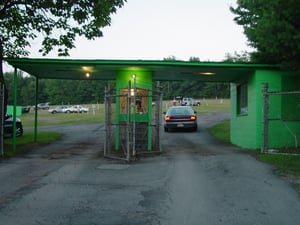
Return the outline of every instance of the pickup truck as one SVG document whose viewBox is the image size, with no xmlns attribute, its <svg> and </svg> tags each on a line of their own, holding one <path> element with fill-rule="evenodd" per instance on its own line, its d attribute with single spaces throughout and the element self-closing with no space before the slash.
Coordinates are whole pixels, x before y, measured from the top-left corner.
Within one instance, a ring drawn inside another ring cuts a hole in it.
<svg viewBox="0 0 300 225">
<path fill-rule="evenodd" d="M 197 106 L 201 105 L 201 102 L 198 100 L 196 100 L 192 98 L 184 98 L 186 97 L 182 98 L 181 105 L 193 106 Z"/>
</svg>

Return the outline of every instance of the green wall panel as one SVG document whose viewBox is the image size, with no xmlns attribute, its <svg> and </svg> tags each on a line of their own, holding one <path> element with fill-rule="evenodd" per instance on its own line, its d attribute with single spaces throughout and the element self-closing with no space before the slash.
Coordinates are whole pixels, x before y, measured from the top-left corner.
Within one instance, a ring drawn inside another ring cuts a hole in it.
<svg viewBox="0 0 300 225">
<path fill-rule="evenodd" d="M 128 87 L 129 83 L 132 90 L 134 87 L 134 83 L 136 83 L 137 93 L 136 99 L 138 99 L 142 102 L 141 105 L 141 112 L 137 112 L 134 114 L 135 109 L 136 105 L 131 106 L 130 122 L 134 122 L 144 124 L 148 124 L 147 139 L 148 150 L 150 151 L 152 148 L 152 129 L 151 125 L 152 121 L 152 72 L 142 69 L 128 68 L 128 70 L 122 70 L 118 72 L 117 76 L 116 85 L 116 89 L 117 95 L 121 94 L 122 90 L 128 93 Z M 124 111 L 124 99 L 116 98 L 116 122 L 117 124 L 128 121 L 128 115 L 126 111 Z M 118 124 L 116 127 L 116 149 L 119 149 L 120 144 L 119 142 L 120 130 Z M 132 76 L 135 75 L 135 78 Z"/>
<path fill-rule="evenodd" d="M 251 76 L 240 82 L 248 82 L 248 115 L 237 115 L 237 84 L 232 84 L 231 87 L 231 142 L 236 145 L 244 148 L 257 149 L 261 148 L 262 138 L 262 85 L 267 82 L 269 86 L 269 91 L 281 90 L 281 75 L 278 71 L 264 70 L 258 70 Z M 277 108 L 281 108 L 281 101 L 275 100 L 271 100 L 270 104 Z M 272 126 L 271 129 L 275 129 Z"/>
<path fill-rule="evenodd" d="M 21 116 L 22 114 L 22 106 L 16 106 L 16 116 Z M 7 114 L 9 115 L 13 115 L 13 106 L 11 105 L 7 105 Z"/>
<path fill-rule="evenodd" d="M 300 90 L 300 80 L 299 76 L 283 76 L 280 71 L 262 70 L 257 70 L 253 75 L 241 82 L 248 81 L 248 114 L 244 115 L 237 115 L 237 84 L 231 84 L 231 142 L 236 145 L 245 148 L 256 149 L 260 149 L 261 147 L 263 135 L 262 130 L 262 89 L 263 83 L 268 83 L 268 91 L 271 92 Z M 293 147 L 297 146 L 300 141 L 300 94 L 293 94 L 291 95 L 269 95 L 268 100 L 269 111 L 268 114 L 269 121 L 268 132 L 268 149 L 272 148 Z"/>
<path fill-rule="evenodd" d="M 237 107 L 237 86 L 240 84 L 231 84 L 231 142 L 236 145 L 245 148 L 253 148 L 257 145 L 256 124 L 256 101 L 257 103 L 256 95 L 255 80 L 255 76 L 244 77 L 246 79 L 239 83 L 248 83 L 248 114 L 238 115 L 237 112 L 238 112 Z"/>
</svg>

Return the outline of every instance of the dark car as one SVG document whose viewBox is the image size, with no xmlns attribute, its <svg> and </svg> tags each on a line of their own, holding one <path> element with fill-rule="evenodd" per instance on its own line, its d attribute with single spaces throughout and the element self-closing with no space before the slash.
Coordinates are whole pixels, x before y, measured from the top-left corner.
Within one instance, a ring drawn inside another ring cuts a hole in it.
<svg viewBox="0 0 300 225">
<path fill-rule="evenodd" d="M 30 108 L 32 107 L 29 106 L 23 106 L 22 109 L 22 114 L 27 113 L 31 112 L 30 111 Z"/>
<path fill-rule="evenodd" d="M 5 116 L 4 127 L 4 136 L 7 137 L 12 137 L 13 135 L 13 117 L 8 115 Z M 22 136 L 23 132 L 23 126 L 21 120 L 18 118 L 16 118 L 16 137 Z"/>
<path fill-rule="evenodd" d="M 48 102 L 44 103 L 39 103 L 37 106 L 38 109 L 49 110 L 50 107 Z"/>
<path fill-rule="evenodd" d="M 164 128 L 165 132 L 167 132 L 172 129 L 187 129 L 191 130 L 196 131 L 198 127 L 197 122 L 197 116 L 195 111 L 189 106 L 173 106 L 169 108 L 165 114 L 164 121 Z"/>
</svg>

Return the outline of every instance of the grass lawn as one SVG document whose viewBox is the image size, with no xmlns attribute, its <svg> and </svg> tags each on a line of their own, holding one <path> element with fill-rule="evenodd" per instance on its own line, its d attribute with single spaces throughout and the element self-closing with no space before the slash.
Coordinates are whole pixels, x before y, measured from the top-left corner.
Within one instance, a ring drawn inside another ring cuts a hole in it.
<svg viewBox="0 0 300 225">
<path fill-rule="evenodd" d="M 22 122 L 24 129 L 24 134 L 20 137 L 16 137 L 16 150 L 13 150 L 13 144 L 11 138 L 4 139 L 4 157 L 12 157 L 16 155 L 25 153 L 31 150 L 35 146 L 41 145 L 45 145 L 50 143 L 61 138 L 62 134 L 58 132 L 39 132 L 37 138 L 38 141 L 35 144 L 34 139 L 34 135 L 33 130 L 29 132 L 25 130 L 34 128 L 35 118 L 35 114 L 33 109 L 28 113 L 26 113 L 21 116 L 17 116 L 22 120 Z M 38 110 L 37 123 L 38 127 L 49 126 L 61 125 L 66 124 L 78 124 L 99 123 L 104 122 L 104 105 L 102 104 L 95 107 L 90 107 L 90 113 L 73 113 L 69 114 L 61 113 L 52 114 L 45 110 Z"/>
<path fill-rule="evenodd" d="M 201 103 L 201 105 L 199 106 L 192 106 L 192 108 L 200 114 L 212 112 L 229 112 L 230 110 L 230 100 L 228 99 L 200 99 Z M 163 104 L 163 109 L 161 109 L 165 112 L 167 111 L 168 107 L 172 106 L 172 101 L 164 101 Z"/>
<path fill-rule="evenodd" d="M 102 104 L 97 104 L 99 105 L 95 105 L 95 107 L 89 106 L 89 112 L 87 113 L 60 113 L 52 114 L 50 113 L 46 110 L 38 110 L 37 118 L 37 122 L 39 127 L 44 126 L 52 126 L 66 124 L 79 124 L 96 123 L 100 123 L 105 121 L 104 112 L 104 105 Z M 32 108 L 30 112 L 19 117 L 22 121 L 24 127 L 27 128 L 32 128 L 34 127 L 35 119 L 35 114 L 33 110 Z M 51 106 L 52 109 L 56 106 Z"/>
<path fill-rule="evenodd" d="M 230 131 L 229 133 L 230 127 L 230 121 L 226 121 L 219 123 L 212 127 L 207 130 L 214 136 L 220 140 L 226 143 L 230 143 Z"/>
<path fill-rule="evenodd" d="M 23 154 L 30 151 L 33 147 L 48 144 L 56 140 L 60 139 L 63 135 L 63 134 L 56 132 L 39 132 L 37 138 L 38 136 L 38 142 L 36 143 L 33 142 L 34 138 L 34 136 L 33 132 L 27 132 L 29 133 L 24 133 L 22 136 L 17 138 L 16 141 L 16 150 L 13 149 L 13 145 L 12 141 L 14 141 L 10 138 L 4 139 L 4 157 L 12 157 L 19 154 Z"/>
<path fill-rule="evenodd" d="M 279 174 L 289 174 L 293 175 L 298 176 L 300 177 L 300 155 L 289 155 L 271 154 L 260 154 L 258 158 L 262 161 L 276 166 L 277 170 Z"/>
<path fill-rule="evenodd" d="M 293 175 L 298 176 L 300 177 L 300 155 L 277 154 L 260 154 L 260 152 L 256 150 L 252 150 L 257 154 L 257 158 L 261 161 L 276 166 L 277 170 L 279 174 L 289 174 Z M 216 137 L 224 142 L 229 143 L 230 143 L 230 124 L 229 120 L 224 122 L 220 123 L 208 129 L 209 132 Z"/>
</svg>

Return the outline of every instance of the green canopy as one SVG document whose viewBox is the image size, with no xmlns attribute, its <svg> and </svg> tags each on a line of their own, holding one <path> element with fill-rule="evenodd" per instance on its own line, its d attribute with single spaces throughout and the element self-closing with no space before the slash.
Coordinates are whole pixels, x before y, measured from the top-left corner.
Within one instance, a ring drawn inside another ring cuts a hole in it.
<svg viewBox="0 0 300 225">
<path fill-rule="evenodd" d="M 135 60 L 93 60 L 51 59 L 43 58 L 45 59 L 22 58 L 14 59 L 6 58 L 5 61 L 7 61 L 10 65 L 38 78 L 51 79 L 65 79 L 80 80 L 84 79 L 103 80 L 116 80 L 116 74 L 121 70 L 142 70 L 151 71 L 153 76 L 153 81 L 171 81 L 188 80 L 220 82 L 234 82 L 240 80 L 245 76 L 251 74 L 258 69 L 274 69 L 273 65 L 261 64 L 239 63 L 196 62 L 176 61 Z M 89 78 L 86 77 L 87 73 L 89 74 Z"/>
</svg>

